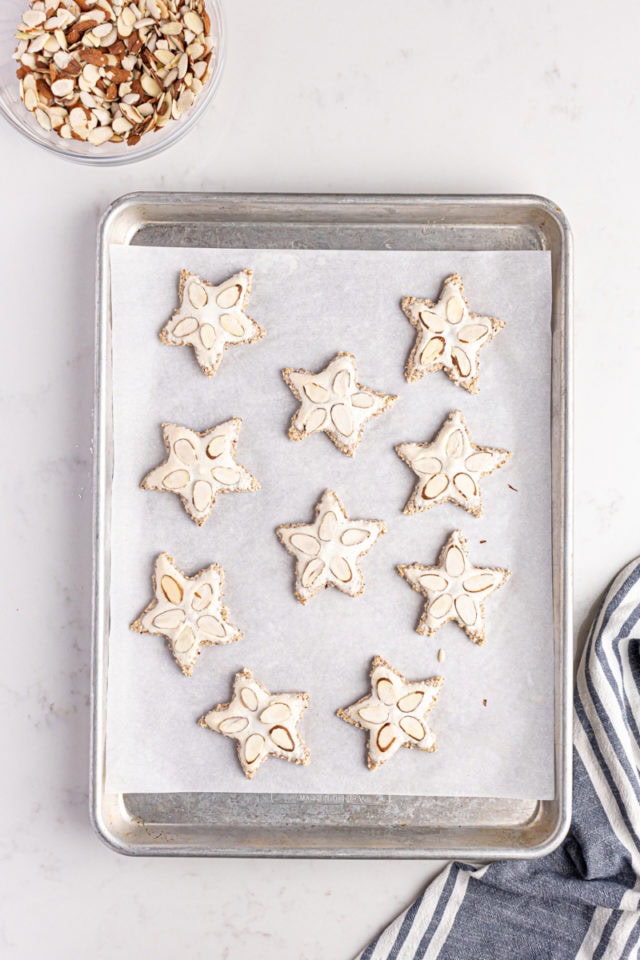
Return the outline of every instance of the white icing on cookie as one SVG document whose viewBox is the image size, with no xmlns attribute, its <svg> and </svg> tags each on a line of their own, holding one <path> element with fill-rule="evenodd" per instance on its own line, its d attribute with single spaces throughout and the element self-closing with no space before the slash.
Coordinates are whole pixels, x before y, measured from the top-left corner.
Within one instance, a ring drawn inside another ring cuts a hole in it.
<svg viewBox="0 0 640 960">
<path fill-rule="evenodd" d="M 339 353 L 324 369 L 316 373 L 310 371 L 287 368 L 282 371 L 283 378 L 301 405 L 292 418 L 289 433 L 290 440 L 301 440 L 314 433 L 324 432 L 341 452 L 352 457 L 362 437 L 365 424 L 371 419 L 387 410 L 398 398 L 394 395 L 385 395 L 359 383 L 355 357 L 348 353 Z"/>
<path fill-rule="evenodd" d="M 488 316 L 476 315 L 469 310 L 460 276 L 456 274 L 445 279 L 438 302 L 406 296 L 402 301 L 402 310 L 417 331 L 417 337 L 405 368 L 405 377 L 410 382 L 415 382 L 428 373 L 444 369 L 452 381 L 462 386 L 471 393 L 478 393 L 479 352 L 505 325 L 504 321 Z"/>
<path fill-rule="evenodd" d="M 214 707 L 199 720 L 199 724 L 236 741 L 239 761 L 246 776 L 251 780 L 264 760 L 271 756 L 306 766 L 310 761 L 310 753 L 298 730 L 298 723 L 309 702 L 309 695 L 304 692 L 295 692 L 271 694 L 268 689 L 256 680 L 250 670 L 244 669 L 235 675 L 231 702 Z"/>
<path fill-rule="evenodd" d="M 199 525 L 203 524 L 211 513 L 219 493 L 241 492 L 259 489 L 260 483 L 235 459 L 237 442 L 242 422 L 241 418 L 233 418 L 201 433 L 175 424 L 162 424 L 163 436 L 168 455 L 166 460 L 147 474 L 140 484 L 143 489 L 165 491 L 179 495 L 189 516 Z"/>
<path fill-rule="evenodd" d="M 167 637 L 172 654 L 185 675 L 191 676 L 196 661 L 203 646 L 232 643 L 240 639 L 243 634 L 228 620 L 228 609 L 223 605 L 224 573 L 219 564 L 212 564 L 191 577 L 185 575 L 175 564 L 174 560 L 164 552 L 156 558 L 153 576 L 153 586 L 155 597 L 131 627 L 134 631 Z"/>
<path fill-rule="evenodd" d="M 467 550 L 467 541 L 460 531 L 454 531 L 443 546 L 436 567 L 416 564 L 398 566 L 398 573 L 418 592 L 426 598 L 426 603 L 416 631 L 424 636 L 431 636 L 448 621 L 455 621 L 475 644 L 482 645 L 486 639 L 484 603 L 489 596 L 506 583 L 511 574 L 507 569 L 476 567 L 470 561 Z"/>
<path fill-rule="evenodd" d="M 181 271 L 179 293 L 180 305 L 160 333 L 160 339 L 167 344 L 193 347 L 196 359 L 204 373 L 210 377 L 214 375 L 228 346 L 251 343 L 262 338 L 264 334 L 264 329 L 244 312 L 250 293 L 252 270 L 245 269 L 217 285 L 208 282 L 187 270 Z"/>
<path fill-rule="evenodd" d="M 311 524 L 299 523 L 279 526 L 275 532 L 289 553 L 296 558 L 296 576 L 295 593 L 300 602 L 304 604 L 320 590 L 330 585 L 352 597 L 360 596 L 364 590 L 364 578 L 359 565 L 360 558 L 368 552 L 380 535 L 386 531 L 386 525 L 383 521 L 350 519 L 336 493 L 326 489 L 315 508 L 315 519 Z"/>
<path fill-rule="evenodd" d="M 472 442 L 464 416 L 459 410 L 455 410 L 445 420 L 435 438 L 430 443 L 402 443 L 395 447 L 397 453 L 418 476 L 419 481 L 404 509 L 404 514 L 423 512 L 440 503 L 450 501 L 461 506 L 476 517 L 482 514 L 480 479 L 504 465 L 511 455 L 507 450 L 478 446 Z"/>
<path fill-rule="evenodd" d="M 437 701 L 443 678 L 438 676 L 414 682 L 408 680 L 381 657 L 377 656 L 372 659 L 370 676 L 371 682 L 371 692 L 353 704 L 337 711 L 337 716 L 349 723 L 369 732 L 367 761 L 370 770 L 374 770 L 390 759 L 400 747 L 417 748 L 425 752 L 434 752 L 437 748 L 435 735 L 426 722 L 426 717 Z"/>
</svg>

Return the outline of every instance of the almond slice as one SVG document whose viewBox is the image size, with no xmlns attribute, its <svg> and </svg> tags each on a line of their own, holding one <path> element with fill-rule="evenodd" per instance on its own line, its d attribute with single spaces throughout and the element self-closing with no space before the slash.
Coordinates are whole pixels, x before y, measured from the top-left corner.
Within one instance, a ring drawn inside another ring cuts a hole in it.
<svg viewBox="0 0 640 960">
<path fill-rule="evenodd" d="M 310 434 L 323 428 L 327 419 L 327 411 L 321 408 L 313 408 L 303 425 L 302 429 L 305 433 Z"/>
<path fill-rule="evenodd" d="M 185 625 L 175 640 L 173 648 L 176 653 L 187 653 L 194 645 L 196 641 L 195 633 L 190 625 Z"/>
<path fill-rule="evenodd" d="M 186 613 L 182 610 L 178 608 L 159 613 L 153 620 L 152 624 L 159 629 L 168 629 L 172 630 L 177 628 L 186 618 Z"/>
<path fill-rule="evenodd" d="M 350 372 L 347 370 L 340 370 L 333 379 L 332 388 L 336 396 L 345 397 L 350 389 Z"/>
<path fill-rule="evenodd" d="M 353 573 L 349 564 L 342 556 L 335 556 L 329 563 L 330 570 L 336 579 L 344 583 L 350 582 L 353 578 Z"/>
<path fill-rule="evenodd" d="M 173 330 L 173 335 L 178 338 L 189 336 L 198 329 L 198 322 L 196 318 L 192 317 L 184 317 L 177 323 Z"/>
<path fill-rule="evenodd" d="M 455 429 L 450 435 L 446 443 L 446 453 L 449 458 L 460 458 L 464 451 L 464 437 L 462 431 L 459 429 Z"/>
<path fill-rule="evenodd" d="M 442 463 L 439 459 L 422 452 L 411 461 L 412 468 L 424 475 L 432 475 L 438 473 L 442 470 Z"/>
<path fill-rule="evenodd" d="M 226 437 L 222 435 L 218 435 L 213 437 L 206 447 L 206 453 L 208 458 L 213 460 L 220 456 L 225 450 L 227 445 L 227 441 Z"/>
<path fill-rule="evenodd" d="M 303 588 L 311 588 L 318 580 L 322 575 L 325 569 L 326 565 L 324 561 L 318 557 L 319 558 L 312 559 L 306 566 L 301 577 L 301 584 Z"/>
<path fill-rule="evenodd" d="M 423 499 L 435 499 L 445 492 L 449 485 L 449 479 L 445 473 L 439 473 L 429 478 L 423 486 L 421 495 Z"/>
<path fill-rule="evenodd" d="M 276 725 L 269 730 L 269 735 L 273 742 L 281 749 L 287 752 L 293 751 L 295 747 L 294 741 L 286 727 L 280 725 Z"/>
<path fill-rule="evenodd" d="M 432 591 L 441 591 L 447 589 L 448 583 L 446 579 L 440 575 L 435 573 L 430 573 L 428 574 L 424 574 L 418 578 L 421 585 L 425 587 L 425 589 Z"/>
<path fill-rule="evenodd" d="M 162 88 L 152 75 L 144 73 L 140 79 L 140 83 L 144 91 L 152 98 L 158 98 L 163 92 Z M 192 302 L 194 306 L 199 306 L 193 300 L 190 295 L 191 302 Z M 110 42 L 102 45 L 110 45 Z M 115 41 L 115 34 L 113 38 Z M 201 304 L 202 307 L 205 304 Z"/>
<path fill-rule="evenodd" d="M 214 347 L 216 340 L 216 333 L 214 327 L 209 324 L 203 324 L 200 328 L 199 335 L 203 346 L 207 351 Z"/>
<path fill-rule="evenodd" d="M 470 470 L 474 472 L 484 473 L 492 470 L 494 463 L 494 459 L 492 455 L 484 452 L 478 452 L 470 455 L 465 462 L 465 466 Z"/>
<path fill-rule="evenodd" d="M 236 283 L 225 288 L 218 293 L 216 297 L 216 304 L 222 309 L 228 309 L 236 305 L 240 298 L 242 293 L 242 287 Z"/>
<path fill-rule="evenodd" d="M 293 533 L 290 538 L 290 543 L 293 548 L 299 551 L 304 555 L 310 557 L 316 557 L 320 552 L 321 547 L 316 538 L 311 535 L 304 533 Z"/>
<path fill-rule="evenodd" d="M 60 78 L 51 85 L 51 92 L 57 97 L 63 98 L 70 95 L 74 89 L 74 81 L 69 78 Z"/>
<path fill-rule="evenodd" d="M 225 486 L 231 486 L 237 484 L 241 477 L 241 472 L 234 468 L 221 466 L 212 468 L 211 473 L 214 479 L 219 483 Z"/>
<path fill-rule="evenodd" d="M 398 700 L 397 707 L 403 712 L 410 713 L 416 710 L 420 704 L 424 696 L 423 691 L 415 691 L 407 694 Z"/>
<path fill-rule="evenodd" d="M 432 337 L 427 343 L 423 349 L 420 356 L 419 361 L 422 366 L 427 366 L 433 363 L 437 362 L 438 358 L 442 355 L 446 343 L 442 337 Z"/>
<path fill-rule="evenodd" d="M 201 309 L 208 303 L 208 295 L 204 286 L 200 283 L 194 280 L 192 280 L 188 287 L 187 294 L 189 301 L 195 309 Z M 156 96 L 162 92 L 155 81 L 154 82 L 155 86 L 158 87 L 158 92 Z"/>
<path fill-rule="evenodd" d="M 239 317 L 226 313 L 220 316 L 219 321 L 221 327 L 231 336 L 238 338 L 242 338 L 246 332 L 242 321 Z"/>
<path fill-rule="evenodd" d="M 476 486 L 472 478 L 468 474 L 460 472 L 453 477 L 453 481 L 454 485 L 462 496 L 466 499 L 471 499 L 477 496 L 477 491 Z"/>
<path fill-rule="evenodd" d="M 201 513 L 207 511 L 211 505 L 213 497 L 213 490 L 210 483 L 202 480 L 195 481 L 193 489 L 193 503 L 196 510 Z"/>
<path fill-rule="evenodd" d="M 324 403 L 330 399 L 330 392 L 322 385 L 314 382 L 303 385 L 303 391 L 311 402 L 316 403 Z"/>
<path fill-rule="evenodd" d="M 388 719 L 389 713 L 387 707 L 380 705 L 371 705 L 359 709 L 358 713 L 362 720 L 369 723 L 376 724 L 384 723 Z"/>
<path fill-rule="evenodd" d="M 165 597 L 169 602 L 177 605 L 182 601 L 183 595 L 183 590 L 181 586 L 175 578 L 167 574 L 166 574 L 161 577 L 160 585 Z"/>
<path fill-rule="evenodd" d="M 450 612 L 453 602 L 450 594 L 446 593 L 433 600 L 428 608 L 428 614 L 435 619 L 442 619 Z"/>
<path fill-rule="evenodd" d="M 376 743 L 380 752 L 386 752 L 393 744 L 396 740 L 396 729 L 394 725 L 390 723 L 386 723 L 379 729 L 376 739 Z"/>
<path fill-rule="evenodd" d="M 368 409 L 375 405 L 375 398 L 370 394 L 363 392 L 359 392 L 352 395 L 351 400 L 352 406 L 361 409 Z"/>
<path fill-rule="evenodd" d="M 446 324 L 444 320 L 436 314 L 430 311 L 421 311 L 419 314 L 419 318 L 422 324 L 431 332 L 438 334 L 443 333 L 446 328 Z"/>
<path fill-rule="evenodd" d="M 220 722 L 219 729 L 222 733 L 228 734 L 239 733 L 243 731 L 248 726 L 249 722 L 248 718 L 239 716 L 237 717 L 229 717 Z"/>
<path fill-rule="evenodd" d="M 452 324 L 459 324 L 464 315 L 464 306 L 460 299 L 456 295 L 452 295 L 448 300 L 446 306 L 447 320 Z"/>
<path fill-rule="evenodd" d="M 254 691 L 249 687 L 243 687 L 240 692 L 240 700 L 246 708 L 252 712 L 255 712 L 258 708 L 258 698 Z"/>
<path fill-rule="evenodd" d="M 458 577 L 464 572 L 465 566 L 465 559 L 462 550 L 454 544 L 448 548 L 445 560 L 445 569 L 448 574 L 453 577 Z"/>
<path fill-rule="evenodd" d="M 177 470 L 169 473 L 163 480 L 163 486 L 168 490 L 176 490 L 184 488 L 189 483 L 190 477 L 188 470 Z"/>
<path fill-rule="evenodd" d="M 471 363 L 466 353 L 460 348 L 454 346 L 451 351 L 452 363 L 459 373 L 461 377 L 465 378 L 469 376 L 471 372 Z"/>
<path fill-rule="evenodd" d="M 188 466 L 192 464 L 196 459 L 196 450 L 192 443 L 187 438 L 179 438 L 173 445 L 174 452 L 175 454 L 181 462 Z"/>
<path fill-rule="evenodd" d="M 461 328 L 458 333 L 458 338 L 461 343 L 468 343 L 475 342 L 483 337 L 489 332 L 489 328 L 483 324 L 468 324 Z"/>
<path fill-rule="evenodd" d="M 269 724 L 279 723 L 285 721 L 291 717 L 292 713 L 290 706 L 282 702 L 275 702 L 266 707 L 261 713 L 259 718 L 262 723 Z"/>
<path fill-rule="evenodd" d="M 469 593 L 480 593 L 485 591 L 494 585 L 495 579 L 493 575 L 484 573 L 476 575 L 469 578 L 463 582 L 463 588 Z"/>
<path fill-rule="evenodd" d="M 213 597 L 213 590 L 210 584 L 205 582 L 200 585 L 196 591 L 194 591 L 191 601 L 191 607 L 196 611 L 200 611 L 206 609 L 209 605 Z"/>
<path fill-rule="evenodd" d="M 385 705 L 390 706 L 395 704 L 396 700 L 395 688 L 392 682 L 386 677 L 382 677 L 377 681 L 376 688 L 377 696 Z"/>
<path fill-rule="evenodd" d="M 334 404 L 331 409 L 331 419 L 336 430 L 340 434 L 345 437 L 351 437 L 354 428 L 351 411 L 345 404 Z"/>
<path fill-rule="evenodd" d="M 226 635 L 226 631 L 224 625 L 214 616 L 208 614 L 200 617 L 197 622 L 197 625 L 201 632 L 208 636 L 223 639 Z"/>
<path fill-rule="evenodd" d="M 353 546 L 365 542 L 369 536 L 369 531 L 359 528 L 352 527 L 345 530 L 340 537 L 340 542 L 345 546 Z"/>
<path fill-rule="evenodd" d="M 399 724 L 400 727 L 409 737 L 418 742 L 425 738 L 424 737 L 426 732 L 424 727 L 418 719 L 412 716 L 401 717 Z"/>
<path fill-rule="evenodd" d="M 466 625 L 470 626 L 474 624 L 477 618 L 477 611 L 475 603 L 465 594 L 460 594 L 455 601 L 455 608 L 459 618 Z"/>
<path fill-rule="evenodd" d="M 244 747 L 244 755 L 246 763 L 249 765 L 256 761 L 264 748 L 265 742 L 264 738 L 259 734 L 252 734 L 248 737 Z"/>
<path fill-rule="evenodd" d="M 194 10 L 188 10 L 184 15 L 184 24 L 194 35 L 198 36 L 204 32 L 204 25 L 200 16 Z"/>
<path fill-rule="evenodd" d="M 324 515 L 318 529 L 318 535 L 320 539 L 326 542 L 333 540 L 337 534 L 338 522 L 336 514 L 332 511 L 328 510 Z"/>
</svg>

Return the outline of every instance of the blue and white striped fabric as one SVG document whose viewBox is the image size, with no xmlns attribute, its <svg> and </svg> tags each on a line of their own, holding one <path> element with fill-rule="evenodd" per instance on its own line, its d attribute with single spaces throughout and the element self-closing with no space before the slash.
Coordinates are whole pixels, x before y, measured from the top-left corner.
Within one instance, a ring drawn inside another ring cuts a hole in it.
<svg viewBox="0 0 640 960">
<path fill-rule="evenodd" d="M 572 826 L 567 839 L 554 853 L 535 861 L 499 862 L 478 868 L 461 863 L 451 863 L 409 908 L 358 956 L 357 960 L 563 960 L 631 960 L 638 957 L 640 936 L 640 559 L 630 564 L 617 576 L 604 599 L 593 624 L 579 670 L 574 705 L 574 796 Z"/>
</svg>

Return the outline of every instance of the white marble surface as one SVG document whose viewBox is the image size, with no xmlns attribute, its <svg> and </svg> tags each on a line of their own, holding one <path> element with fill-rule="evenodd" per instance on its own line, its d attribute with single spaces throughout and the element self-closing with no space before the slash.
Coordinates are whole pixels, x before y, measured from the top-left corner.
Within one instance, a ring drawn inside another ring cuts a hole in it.
<svg viewBox="0 0 640 960">
<path fill-rule="evenodd" d="M 170 152 L 141 165 L 104 172 L 79 168 L 35 150 L 4 124 L 0 128 L 2 328 L 0 391 L 2 410 L 2 530 L 3 676 L 0 686 L 0 741 L 5 767 L 0 801 L 0 952 L 4 958 L 67 957 L 241 958 L 258 955 L 264 960 L 346 960 L 417 893 L 436 867 L 427 863 L 138 861 L 117 857 L 91 834 L 87 812 L 91 413 L 94 238 L 97 217 L 112 198 L 132 189 L 165 189 L 454 192 L 539 192 L 561 203 L 571 220 L 576 241 L 576 620 L 579 633 L 607 579 L 640 549 L 637 516 L 640 421 L 634 412 L 640 352 L 640 310 L 636 287 L 638 98 L 636 45 L 640 8 L 629 0 L 613 8 L 602 2 L 479 3 L 457 0 L 301 4 L 295 0 L 228 2 L 229 59 L 218 100 L 199 128 Z M 591 453 L 595 437 L 611 437 L 606 456 Z"/>
</svg>

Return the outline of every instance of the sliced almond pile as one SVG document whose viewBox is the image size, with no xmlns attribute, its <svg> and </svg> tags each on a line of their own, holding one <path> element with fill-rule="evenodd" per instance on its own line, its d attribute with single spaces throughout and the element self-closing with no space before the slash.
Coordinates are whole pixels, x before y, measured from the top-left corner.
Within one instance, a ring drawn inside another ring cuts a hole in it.
<svg viewBox="0 0 640 960">
<path fill-rule="evenodd" d="M 177 120 L 190 109 L 209 76 L 213 45 L 210 20 L 202 0 L 31 0 L 16 33 L 18 44 L 13 57 L 17 60 L 21 99 L 43 129 L 55 132 L 64 139 L 73 139 L 99 146 L 107 142 L 124 142 L 133 147 L 145 133 L 165 127 L 172 120 Z"/>
</svg>

